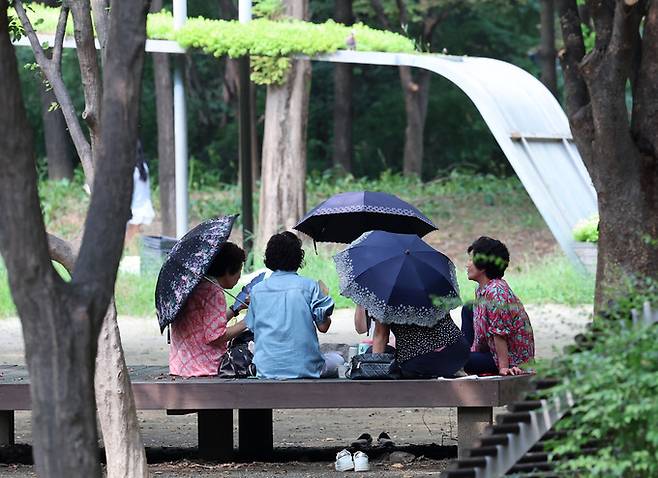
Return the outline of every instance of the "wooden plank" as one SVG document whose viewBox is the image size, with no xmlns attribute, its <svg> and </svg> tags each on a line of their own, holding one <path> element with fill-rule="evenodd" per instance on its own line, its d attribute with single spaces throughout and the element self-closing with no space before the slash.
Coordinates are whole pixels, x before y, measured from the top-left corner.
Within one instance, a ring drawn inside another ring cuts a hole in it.
<svg viewBox="0 0 658 478">
<path fill-rule="evenodd" d="M 505 377 L 483 380 L 454 380 L 351 381 L 344 379 L 299 380 L 279 381 L 250 379 L 230 380 L 207 377 L 203 378 L 187 379 L 161 374 L 167 367 L 148 367 L 140 370 L 134 378 L 133 387 L 137 409 L 205 410 L 220 409 L 254 409 L 271 408 L 286 409 L 309 408 L 377 408 L 436 407 L 488 407 L 501 406 L 519 399 L 528 386 L 530 377 Z M 0 410 L 30 410 L 29 379 L 16 381 L 0 380 Z M 11 375 L 21 377 L 21 372 L 14 368 Z M 139 377 L 156 377 L 151 380 L 144 380 Z"/>
</svg>

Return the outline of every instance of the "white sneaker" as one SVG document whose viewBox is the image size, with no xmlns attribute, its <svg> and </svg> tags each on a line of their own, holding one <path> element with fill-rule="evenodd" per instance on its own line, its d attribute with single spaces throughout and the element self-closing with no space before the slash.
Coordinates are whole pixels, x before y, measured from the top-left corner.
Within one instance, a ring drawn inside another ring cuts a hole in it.
<svg viewBox="0 0 658 478">
<path fill-rule="evenodd" d="M 358 472 L 363 471 L 369 471 L 369 460 L 367 455 L 360 451 L 358 451 L 354 454 L 353 459 L 354 467 L 354 471 Z"/>
<path fill-rule="evenodd" d="M 354 469 L 355 465 L 351 453 L 347 450 L 343 448 L 336 456 L 335 467 L 336 471 L 346 471 Z"/>
</svg>

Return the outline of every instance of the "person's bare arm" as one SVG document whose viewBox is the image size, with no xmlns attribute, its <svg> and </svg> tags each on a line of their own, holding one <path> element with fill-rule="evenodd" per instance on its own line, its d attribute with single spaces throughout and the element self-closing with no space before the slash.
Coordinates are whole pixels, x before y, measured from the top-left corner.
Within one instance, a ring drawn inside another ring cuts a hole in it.
<svg viewBox="0 0 658 478">
<path fill-rule="evenodd" d="M 375 321 L 375 328 L 373 336 L 373 340 L 372 353 L 384 353 L 389 340 L 390 330 L 390 326 L 383 324 L 379 322 Z"/>
<path fill-rule="evenodd" d="M 494 343 L 499 364 L 499 371 L 500 375 L 516 375 L 524 373 L 519 367 L 509 367 L 509 355 L 507 342 L 505 337 L 498 335 L 494 335 Z"/>
<path fill-rule="evenodd" d="M 217 344 L 221 344 L 229 341 L 241 334 L 245 330 L 247 329 L 246 325 L 244 320 L 242 320 L 231 326 L 227 327 L 226 332 L 214 342 Z"/>
<path fill-rule="evenodd" d="M 354 319 L 355 329 L 358 334 L 363 334 L 367 332 L 367 322 L 366 311 L 362 306 L 358 305 L 355 310 Z"/>
</svg>

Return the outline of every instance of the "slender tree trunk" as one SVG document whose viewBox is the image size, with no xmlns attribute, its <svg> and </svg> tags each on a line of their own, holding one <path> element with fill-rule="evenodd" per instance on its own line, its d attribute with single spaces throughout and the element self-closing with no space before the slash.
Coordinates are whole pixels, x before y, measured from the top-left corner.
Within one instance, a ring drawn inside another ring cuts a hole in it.
<svg viewBox="0 0 658 478">
<path fill-rule="evenodd" d="M 353 67 L 349 64 L 335 63 L 334 68 L 334 100 L 333 123 L 333 147 L 332 162 L 335 167 L 339 167 L 352 174 L 353 147 L 352 132 L 352 120 L 353 116 L 352 95 Z M 334 16 L 336 21 L 348 25 L 353 24 L 352 0 L 335 0 Z"/>
<path fill-rule="evenodd" d="M 405 132 L 405 140 L 403 162 L 403 173 L 407 176 L 416 176 L 421 177 L 422 173 L 424 149 L 424 132 L 429 96 L 430 73 L 426 71 L 419 71 L 415 80 L 409 67 L 399 67 L 399 71 L 403 94 L 407 121 Z"/>
<path fill-rule="evenodd" d="M 129 376 L 124 357 L 118 325 L 116 307 L 112 301 L 105 317 L 98 341 L 98 351 L 96 359 L 95 394 L 99 418 L 107 460 L 107 478 L 140 477 L 148 478 L 148 467 Z"/>
<path fill-rule="evenodd" d="M 50 180 L 69 179 L 73 179 L 73 163 L 71 143 L 64 116 L 59 108 L 52 107 L 57 104 L 57 99 L 52 89 L 42 82 L 40 86 L 40 91 L 42 112 L 48 171 L 48 176 Z"/>
<path fill-rule="evenodd" d="M 540 42 L 539 57 L 541 69 L 541 82 L 550 90 L 553 95 L 557 97 L 557 81 L 556 60 L 555 37 L 555 23 L 554 0 L 540 0 Z"/>
<path fill-rule="evenodd" d="M 256 183 L 260 178 L 261 168 L 260 147 L 260 143 L 258 129 L 258 117 L 257 94 L 257 86 L 252 81 L 250 84 L 250 106 L 251 110 L 250 114 L 251 128 L 250 126 L 251 142 L 251 150 L 252 170 L 253 186 L 252 190 L 256 191 Z"/>
<path fill-rule="evenodd" d="M 168 53 L 153 53 L 154 78 L 156 97 L 156 107 L 158 138 L 158 174 L 160 197 L 160 210 L 162 225 L 162 235 L 176 237 L 175 172 L 174 126 L 173 117 L 173 89 Z M 154 0 L 153 9 L 159 4 L 161 9 L 163 0 Z"/>
<path fill-rule="evenodd" d="M 257 246 L 262 248 L 272 234 L 291 228 L 301 218 L 305 211 L 306 145 L 306 138 L 311 71 L 310 62 L 306 60 L 293 60 L 282 85 L 269 85 L 267 93 L 263 147 L 259 220 L 257 239 Z M 284 5 L 286 14 L 291 17 L 301 19 L 308 19 L 308 0 L 285 0 Z"/>
</svg>

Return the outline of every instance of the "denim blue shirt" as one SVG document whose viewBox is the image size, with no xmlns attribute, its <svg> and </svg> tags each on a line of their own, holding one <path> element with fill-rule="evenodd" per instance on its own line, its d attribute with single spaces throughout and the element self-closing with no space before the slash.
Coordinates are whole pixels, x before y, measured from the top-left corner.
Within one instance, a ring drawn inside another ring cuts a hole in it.
<svg viewBox="0 0 658 478">
<path fill-rule="evenodd" d="M 325 296 L 321 291 L 317 281 L 301 276 L 294 272 L 274 271 L 270 277 L 255 285 L 251 291 L 249 308 L 245 320 L 247 327 L 254 332 L 254 361 L 258 377 L 274 379 L 319 378 L 324 364 L 317 335 L 316 324 L 324 323 L 333 311 L 335 301 L 329 296 Z"/>
</svg>

